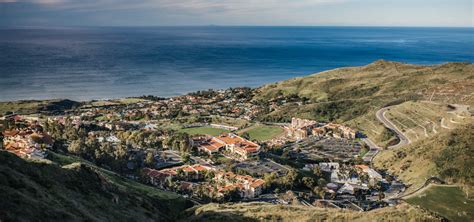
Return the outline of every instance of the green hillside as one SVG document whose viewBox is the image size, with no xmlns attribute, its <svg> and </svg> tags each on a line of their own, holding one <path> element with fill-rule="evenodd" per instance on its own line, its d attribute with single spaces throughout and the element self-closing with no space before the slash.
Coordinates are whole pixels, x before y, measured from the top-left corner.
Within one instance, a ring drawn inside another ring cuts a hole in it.
<svg viewBox="0 0 474 222">
<path fill-rule="evenodd" d="M 185 209 L 192 205 L 176 194 L 163 192 L 147 186 L 136 184 L 131 181 L 103 171 L 83 163 L 75 163 L 63 166 L 49 162 L 31 162 L 23 160 L 8 152 L 0 151 L 0 221 L 49 221 L 53 220 L 68 221 L 171 221 Z"/>
<path fill-rule="evenodd" d="M 412 185 L 409 189 L 415 189 L 421 186 L 427 178 L 435 176 L 452 183 L 458 183 L 470 186 L 474 186 L 474 160 L 473 156 L 474 150 L 474 124 L 469 124 L 450 131 L 437 134 L 431 138 L 422 140 L 400 148 L 391 150 L 385 150 L 375 157 L 374 161 L 374 165 L 379 168 L 387 169 L 392 173 L 398 176 L 407 184 Z"/>
<path fill-rule="evenodd" d="M 257 89 L 255 101 L 274 101 L 279 99 L 298 98 L 305 103 L 287 103 L 270 112 L 263 113 L 259 118 L 265 121 L 288 121 L 293 116 L 318 120 L 343 122 L 366 133 L 371 138 L 383 145 L 383 138 L 381 134 L 385 128 L 375 119 L 375 112 L 386 105 L 399 104 L 407 101 L 430 100 L 434 102 L 443 104 L 450 103 L 458 103 L 474 106 L 474 97 L 470 96 L 474 93 L 474 65 L 467 63 L 449 63 L 441 65 L 425 66 L 405 64 L 380 60 L 366 66 L 336 69 L 266 85 Z"/>
<path fill-rule="evenodd" d="M 424 208 L 429 209 L 445 217 L 451 221 L 474 221 L 474 213 L 472 210 L 474 207 L 474 199 L 466 197 L 466 195 L 459 187 L 453 186 L 432 185 L 422 192 L 420 194 L 407 198 L 407 202 L 411 204 L 420 206 Z M 447 203 L 449 204 L 442 204 Z"/>
</svg>

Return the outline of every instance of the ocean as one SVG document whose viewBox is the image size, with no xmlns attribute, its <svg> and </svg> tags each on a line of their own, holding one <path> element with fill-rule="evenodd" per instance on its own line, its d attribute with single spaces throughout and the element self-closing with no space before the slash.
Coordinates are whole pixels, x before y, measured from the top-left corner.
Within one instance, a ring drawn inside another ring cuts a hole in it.
<svg viewBox="0 0 474 222">
<path fill-rule="evenodd" d="M 379 59 L 389 60 L 416 64 L 438 64 L 448 62 L 474 62 L 474 28 L 405 28 L 371 27 L 236 27 L 204 26 L 202 27 L 117 27 L 35 28 L 0 29 L 0 101 L 38 99 L 66 98 L 76 100 L 107 99 L 133 96 L 150 95 L 167 97 L 184 94 L 192 91 L 243 86 L 255 87 L 268 83 L 340 67 L 365 65 Z"/>
</svg>

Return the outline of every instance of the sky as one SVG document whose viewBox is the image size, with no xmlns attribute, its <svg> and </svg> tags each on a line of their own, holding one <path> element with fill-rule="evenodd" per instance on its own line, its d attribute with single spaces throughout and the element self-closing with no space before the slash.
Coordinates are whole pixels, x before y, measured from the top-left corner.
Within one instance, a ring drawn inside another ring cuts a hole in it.
<svg viewBox="0 0 474 222">
<path fill-rule="evenodd" d="M 0 27 L 35 26 L 42 27 L 61 26 L 167 26 L 200 25 L 298 26 L 414 26 L 457 27 L 473 27 L 474 21 L 474 0 L 0 0 Z"/>
</svg>

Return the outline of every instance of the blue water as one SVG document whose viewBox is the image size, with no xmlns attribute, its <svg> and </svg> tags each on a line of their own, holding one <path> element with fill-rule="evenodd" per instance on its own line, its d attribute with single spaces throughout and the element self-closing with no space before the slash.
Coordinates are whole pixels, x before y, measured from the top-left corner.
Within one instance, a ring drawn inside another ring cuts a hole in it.
<svg viewBox="0 0 474 222">
<path fill-rule="evenodd" d="M 173 96 L 192 91 L 212 88 L 217 89 L 239 86 L 255 87 L 267 83 L 313 73 L 338 67 L 364 65 L 379 59 L 383 59 L 418 64 L 436 64 L 452 61 L 463 61 L 474 62 L 474 28 L 383 28 L 353 27 L 164 27 L 124 28 L 66 28 L 44 29 L 0 29 L 0 100 L 63 98 L 78 100 L 113 98 L 144 95 Z"/>
</svg>

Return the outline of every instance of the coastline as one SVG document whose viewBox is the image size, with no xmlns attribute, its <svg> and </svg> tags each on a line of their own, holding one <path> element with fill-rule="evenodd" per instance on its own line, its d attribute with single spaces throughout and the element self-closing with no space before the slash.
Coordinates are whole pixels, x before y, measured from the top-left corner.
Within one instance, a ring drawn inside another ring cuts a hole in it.
<svg viewBox="0 0 474 222">
<path fill-rule="evenodd" d="M 6 99 L 0 98 L 0 103 L 19 103 L 38 102 L 42 102 L 64 100 L 70 100 L 83 103 L 89 102 L 100 101 L 112 101 L 124 99 L 130 99 L 139 98 L 145 96 L 150 96 L 164 98 L 169 99 L 175 97 L 183 96 L 193 92 L 209 90 L 219 91 L 224 90 L 231 88 L 246 88 L 257 89 L 263 87 L 267 85 L 289 80 L 311 76 L 318 75 L 326 73 L 344 69 L 348 69 L 365 66 L 376 63 L 382 61 L 399 63 L 404 64 L 408 64 L 418 66 L 441 66 L 451 64 L 459 63 L 463 63 L 472 64 L 472 62 L 464 61 L 451 61 L 439 63 L 425 64 L 416 64 L 394 61 L 389 61 L 382 59 L 378 59 L 369 63 L 358 66 L 343 66 L 303 75 L 295 76 L 270 82 L 263 83 L 255 86 L 242 85 L 238 85 L 225 88 L 207 88 L 203 87 L 196 90 L 191 90 L 180 93 L 169 95 L 147 94 L 122 96 L 98 98 L 96 97 L 80 99 L 61 97 L 37 98 L 15 99 Z"/>
</svg>

